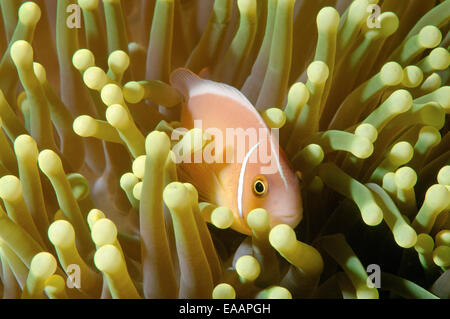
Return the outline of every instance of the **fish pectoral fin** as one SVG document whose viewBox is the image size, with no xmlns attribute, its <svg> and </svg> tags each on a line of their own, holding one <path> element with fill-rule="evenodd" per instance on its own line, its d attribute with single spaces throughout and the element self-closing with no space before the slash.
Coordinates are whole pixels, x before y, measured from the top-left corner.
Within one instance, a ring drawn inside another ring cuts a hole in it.
<svg viewBox="0 0 450 319">
<path fill-rule="evenodd" d="M 180 181 L 194 185 L 198 193 L 199 201 L 208 202 L 216 205 L 216 193 L 217 187 L 220 187 L 220 183 L 218 183 L 218 178 L 212 169 L 207 167 L 207 165 L 200 163 L 190 163 L 186 164 L 178 165 L 177 170 L 178 176 Z"/>
</svg>

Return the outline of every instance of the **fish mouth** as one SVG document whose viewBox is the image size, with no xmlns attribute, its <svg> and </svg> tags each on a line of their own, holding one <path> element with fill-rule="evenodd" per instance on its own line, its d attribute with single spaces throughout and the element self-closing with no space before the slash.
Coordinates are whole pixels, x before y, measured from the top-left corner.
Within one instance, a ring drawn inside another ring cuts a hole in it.
<svg viewBox="0 0 450 319">
<path fill-rule="evenodd" d="M 273 213 L 275 214 L 271 214 L 271 219 L 270 223 L 271 228 L 275 227 L 277 225 L 282 224 L 286 224 L 293 228 L 297 227 L 299 225 L 303 218 L 303 214 L 302 210 L 298 211 L 299 210 L 285 210 L 281 212 L 277 211 Z M 270 210 L 269 213 L 270 215 Z"/>
</svg>

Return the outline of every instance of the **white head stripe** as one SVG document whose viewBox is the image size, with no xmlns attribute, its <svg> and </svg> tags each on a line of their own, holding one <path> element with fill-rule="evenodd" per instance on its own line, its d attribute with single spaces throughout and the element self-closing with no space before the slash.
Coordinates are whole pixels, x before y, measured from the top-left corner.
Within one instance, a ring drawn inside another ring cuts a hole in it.
<svg viewBox="0 0 450 319">
<path fill-rule="evenodd" d="M 239 214 L 240 214 L 241 218 L 243 218 L 242 204 L 243 192 L 243 186 L 246 167 L 246 166 L 251 155 L 254 150 L 258 147 L 261 142 L 259 142 L 253 146 L 248 152 L 245 156 L 240 171 L 238 185 L 237 201 Z"/>
</svg>

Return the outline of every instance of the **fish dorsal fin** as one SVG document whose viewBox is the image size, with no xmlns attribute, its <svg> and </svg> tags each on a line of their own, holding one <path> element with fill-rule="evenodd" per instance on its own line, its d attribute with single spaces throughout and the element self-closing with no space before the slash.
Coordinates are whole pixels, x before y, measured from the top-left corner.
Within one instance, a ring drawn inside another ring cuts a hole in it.
<svg viewBox="0 0 450 319">
<path fill-rule="evenodd" d="M 171 85 L 184 94 L 188 99 L 198 95 L 207 94 L 218 94 L 216 95 L 227 97 L 239 103 L 252 112 L 260 119 L 260 115 L 244 94 L 237 89 L 229 85 L 201 78 L 197 75 L 189 70 L 184 68 L 180 68 L 173 71 L 170 78 Z M 265 125 L 264 121 L 261 121 Z"/>
<path fill-rule="evenodd" d="M 208 67 L 206 67 L 202 69 L 198 74 L 199 77 L 203 79 L 209 79 L 211 75 L 210 72 L 210 68 Z"/>
<path fill-rule="evenodd" d="M 190 91 L 202 81 L 202 80 L 199 76 L 185 68 L 178 68 L 171 73 L 170 78 L 170 84 L 175 88 L 181 92 L 186 98 L 190 96 Z"/>
</svg>

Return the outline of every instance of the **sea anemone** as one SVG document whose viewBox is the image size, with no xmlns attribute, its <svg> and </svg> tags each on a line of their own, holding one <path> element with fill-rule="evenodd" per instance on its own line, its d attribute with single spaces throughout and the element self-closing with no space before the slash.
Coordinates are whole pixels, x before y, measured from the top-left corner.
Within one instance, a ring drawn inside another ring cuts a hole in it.
<svg viewBox="0 0 450 319">
<path fill-rule="evenodd" d="M 0 0 L 2 19 L 0 82 L 0 243 L 1 274 L 0 295 L 4 298 L 429 298 L 450 298 L 450 137 L 447 118 L 450 112 L 449 57 L 450 0 L 131 0 L 38 0 L 32 1 Z M 279 131 L 279 142 L 300 179 L 304 218 L 295 229 L 285 224 L 271 225 L 269 212 L 259 207 L 248 214 L 247 223 L 253 233 L 249 236 L 233 231 L 233 211 L 214 202 L 202 202 L 194 184 L 179 179 L 173 148 L 181 142 L 191 153 L 204 146 L 203 132 L 193 129 L 179 141 L 170 140 L 172 132 L 180 126 L 180 107 L 185 102 L 182 93 L 170 84 L 170 72 L 182 66 L 203 77 L 238 88 L 257 109 L 269 127 Z"/>
</svg>

